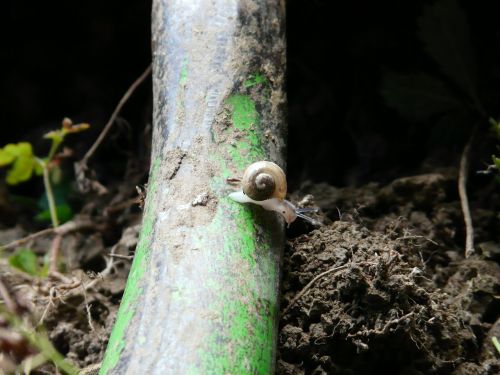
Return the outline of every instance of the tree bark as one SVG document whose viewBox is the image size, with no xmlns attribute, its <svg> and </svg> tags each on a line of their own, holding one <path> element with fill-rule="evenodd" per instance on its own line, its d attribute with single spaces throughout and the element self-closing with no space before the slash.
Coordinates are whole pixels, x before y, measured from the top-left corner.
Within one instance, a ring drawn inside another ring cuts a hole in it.
<svg viewBox="0 0 500 375">
<path fill-rule="evenodd" d="M 153 151 L 142 230 L 126 288 L 101 369 L 100 374 L 269 374 L 274 373 L 278 312 L 280 264 L 284 240 L 283 219 L 273 212 L 263 211 L 260 207 L 232 202 L 227 195 L 235 189 L 226 183 L 226 178 L 241 176 L 248 165 L 259 160 L 271 160 L 284 167 L 286 127 L 284 120 L 285 96 L 283 89 L 285 60 L 284 18 L 284 0 L 154 0 L 152 25 L 154 113 Z"/>
</svg>

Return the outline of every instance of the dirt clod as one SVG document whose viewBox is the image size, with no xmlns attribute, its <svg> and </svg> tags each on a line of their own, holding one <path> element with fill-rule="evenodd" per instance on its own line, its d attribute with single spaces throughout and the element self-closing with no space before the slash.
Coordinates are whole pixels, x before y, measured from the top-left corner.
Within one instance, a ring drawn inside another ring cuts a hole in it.
<svg viewBox="0 0 500 375">
<path fill-rule="evenodd" d="M 377 373 L 412 374 L 496 374 L 500 369 L 500 360 L 491 343 L 492 327 L 498 327 L 500 307 L 497 297 L 500 291 L 500 266 L 496 262 L 478 257 L 464 260 L 460 241 L 455 232 L 460 215 L 452 176 L 435 173 L 399 179 L 380 189 L 371 184 L 360 188 L 337 189 L 327 186 L 309 186 L 297 195 L 312 193 L 317 203 L 331 219 L 335 220 L 337 208 L 342 207 L 343 219 L 292 239 L 288 244 L 285 256 L 282 304 L 284 313 L 280 324 L 278 374 L 373 374 Z M 327 272 L 343 266 L 339 272 Z M 491 250 L 495 245 L 482 246 Z"/>
</svg>

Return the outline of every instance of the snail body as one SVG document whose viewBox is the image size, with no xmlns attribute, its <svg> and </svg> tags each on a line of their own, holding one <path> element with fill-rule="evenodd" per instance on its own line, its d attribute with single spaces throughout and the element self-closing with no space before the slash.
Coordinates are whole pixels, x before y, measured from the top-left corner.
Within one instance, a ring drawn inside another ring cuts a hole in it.
<svg viewBox="0 0 500 375">
<path fill-rule="evenodd" d="M 268 161 L 260 161 L 250 165 L 245 171 L 241 183 L 242 190 L 230 194 L 229 198 L 240 203 L 250 203 L 258 205 L 269 211 L 275 211 L 282 215 L 289 226 L 297 217 L 301 217 L 314 223 L 316 221 L 304 215 L 303 212 L 311 211 L 311 209 L 301 209 L 296 207 L 290 202 L 285 199 L 287 191 L 286 175 L 282 169 L 275 163 Z"/>
</svg>

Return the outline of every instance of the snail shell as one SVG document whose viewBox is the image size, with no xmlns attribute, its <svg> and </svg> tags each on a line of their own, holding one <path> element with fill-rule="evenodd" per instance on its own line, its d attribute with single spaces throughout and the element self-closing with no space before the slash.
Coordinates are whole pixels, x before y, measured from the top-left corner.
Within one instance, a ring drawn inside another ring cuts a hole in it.
<svg viewBox="0 0 500 375">
<path fill-rule="evenodd" d="M 260 161 L 250 165 L 245 171 L 242 180 L 242 190 L 248 197 L 256 201 L 261 201 L 273 198 L 276 198 L 282 200 L 285 198 L 287 190 L 286 177 L 284 171 L 275 163 L 267 161 Z"/>
</svg>

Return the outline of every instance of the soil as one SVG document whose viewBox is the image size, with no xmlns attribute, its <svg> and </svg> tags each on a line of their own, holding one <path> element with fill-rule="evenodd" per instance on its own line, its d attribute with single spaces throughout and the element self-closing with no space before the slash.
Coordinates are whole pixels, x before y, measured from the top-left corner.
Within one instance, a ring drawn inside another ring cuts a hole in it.
<svg viewBox="0 0 500 375">
<path fill-rule="evenodd" d="M 496 374 L 500 372 L 500 359 L 490 339 L 500 331 L 500 304 L 498 298 L 500 287 L 499 246 L 490 242 L 490 233 L 499 233 L 498 207 L 490 210 L 473 203 L 473 215 L 476 219 L 476 255 L 465 260 L 463 246 L 460 203 L 456 200 L 454 172 L 447 171 L 397 179 L 384 187 L 372 184 L 357 188 L 338 189 L 324 184 L 304 186 L 300 193 L 312 193 L 318 206 L 324 209 L 323 226 L 290 239 L 286 250 L 283 281 L 282 314 L 280 324 L 278 374 Z"/>
<path fill-rule="evenodd" d="M 472 199 L 477 254 L 465 260 L 463 246 L 462 216 L 456 192 L 456 174 L 453 169 L 439 172 L 400 178 L 383 187 L 374 183 L 359 187 L 338 188 L 325 184 L 306 183 L 291 196 L 304 198 L 302 204 L 321 207 L 321 212 L 314 217 L 321 224 L 315 227 L 303 221 L 294 223 L 289 230 L 284 260 L 277 374 L 496 374 L 500 372 L 500 358 L 491 340 L 500 336 L 500 265 L 500 248 L 492 233 L 500 233 L 499 206 L 485 207 L 481 199 Z M 131 205 L 113 220 L 119 223 L 114 247 L 95 229 L 68 233 L 64 237 L 62 253 L 66 268 L 73 269 L 73 279 L 33 279 L 2 264 L 2 280 L 7 285 L 20 310 L 29 310 L 42 321 L 54 346 L 67 358 L 81 368 L 95 369 L 102 359 L 123 291 L 130 264 L 139 231 L 140 211 Z M 31 351 L 21 337 L 2 338 L 4 348 L 8 347 L 18 360 Z M 22 237 L 24 232 L 19 228 L 0 231 L 2 242 Z M 111 203 L 102 200 L 85 206 L 77 220 L 92 218 L 93 207 Z M 41 251 L 50 245 L 50 235 L 30 242 L 30 248 Z M 98 276 L 109 265 L 111 248 L 121 258 L 114 258 L 111 273 Z M 47 364 L 34 373 L 52 373 L 53 365 Z M 500 202 L 494 192 L 490 202 Z M 100 229 L 107 224 L 100 219 Z"/>
</svg>

